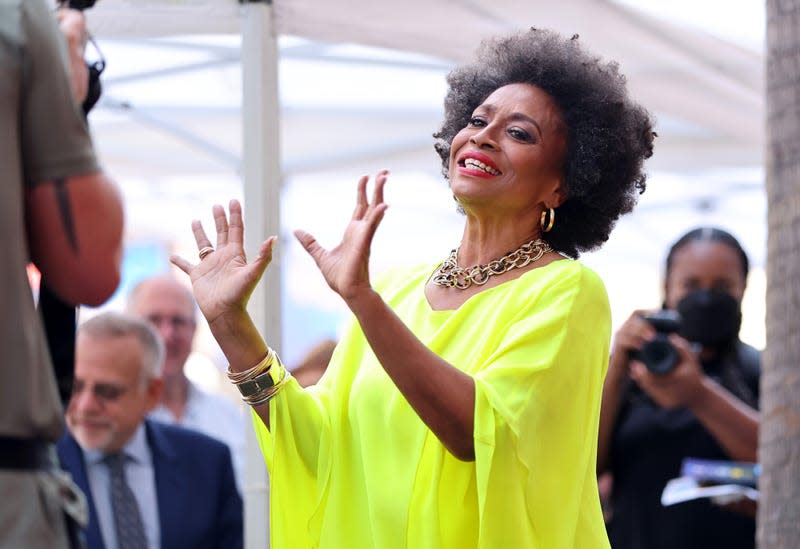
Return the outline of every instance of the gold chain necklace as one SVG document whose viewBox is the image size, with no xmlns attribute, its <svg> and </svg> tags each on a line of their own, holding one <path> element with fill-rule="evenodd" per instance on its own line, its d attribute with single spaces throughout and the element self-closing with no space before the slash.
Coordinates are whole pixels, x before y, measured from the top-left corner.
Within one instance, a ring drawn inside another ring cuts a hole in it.
<svg viewBox="0 0 800 549">
<path fill-rule="evenodd" d="M 472 284 L 481 285 L 485 284 L 491 276 L 502 274 L 510 270 L 523 267 L 540 259 L 546 253 L 553 250 L 549 244 L 540 239 L 535 239 L 506 254 L 500 258 L 491 261 L 487 264 L 481 264 L 466 268 L 460 267 L 457 262 L 458 249 L 452 250 L 449 256 L 433 274 L 433 283 L 444 287 L 464 289 L 469 288 Z"/>
</svg>

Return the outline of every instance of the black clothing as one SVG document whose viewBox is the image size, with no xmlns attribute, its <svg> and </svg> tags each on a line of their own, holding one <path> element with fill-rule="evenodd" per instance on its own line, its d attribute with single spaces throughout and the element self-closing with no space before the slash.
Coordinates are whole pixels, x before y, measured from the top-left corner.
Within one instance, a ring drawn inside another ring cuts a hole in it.
<svg viewBox="0 0 800 549">
<path fill-rule="evenodd" d="M 679 476 L 682 460 L 686 457 L 726 460 L 730 459 L 691 412 L 685 409 L 666 410 L 661 408 L 632 383 L 624 399 L 612 438 L 611 461 L 614 480 L 611 501 L 613 514 L 607 529 L 613 549 L 751 549 L 755 547 L 755 519 L 724 509 L 705 498 L 664 507 L 659 501 L 666 482 Z M 757 408 L 760 352 L 738 341 L 735 347 L 720 360 L 702 364 L 705 373 L 750 406 Z"/>
</svg>

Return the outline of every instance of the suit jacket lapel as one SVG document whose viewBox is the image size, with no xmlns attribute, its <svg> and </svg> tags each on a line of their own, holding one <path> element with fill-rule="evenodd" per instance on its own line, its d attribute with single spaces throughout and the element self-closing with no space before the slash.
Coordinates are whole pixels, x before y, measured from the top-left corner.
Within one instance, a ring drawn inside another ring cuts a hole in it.
<svg viewBox="0 0 800 549">
<path fill-rule="evenodd" d="M 181 547 L 185 535 L 181 531 L 181 525 L 187 524 L 183 514 L 187 507 L 182 502 L 183 494 L 189 493 L 185 485 L 187 481 L 180 473 L 178 456 L 168 438 L 163 433 L 157 424 L 148 420 L 145 422 L 148 441 L 152 454 L 159 518 L 161 543 L 162 547 Z"/>
<path fill-rule="evenodd" d="M 89 509 L 89 522 L 85 531 L 87 547 L 91 549 L 105 549 L 104 542 L 100 530 L 96 510 L 91 491 L 89 487 L 83 454 L 81 449 L 68 430 L 65 435 L 57 444 L 57 448 L 62 468 L 70 472 L 75 482 L 85 495 Z"/>
</svg>

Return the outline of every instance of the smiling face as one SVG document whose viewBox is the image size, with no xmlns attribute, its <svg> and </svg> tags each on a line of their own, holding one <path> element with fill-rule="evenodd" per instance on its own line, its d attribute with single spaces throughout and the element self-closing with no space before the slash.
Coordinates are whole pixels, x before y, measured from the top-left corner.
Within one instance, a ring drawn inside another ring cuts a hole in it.
<svg viewBox="0 0 800 549">
<path fill-rule="evenodd" d="M 140 341 L 133 335 L 114 337 L 95 337 L 79 332 L 76 342 L 75 376 L 73 393 L 67 411 L 66 418 L 70 431 L 83 448 L 111 453 L 120 450 L 130 439 L 147 414 L 158 403 L 162 386 L 160 379 L 146 377 L 143 373 L 143 351 Z"/>
<path fill-rule="evenodd" d="M 545 208 L 556 207 L 563 202 L 562 169 L 566 145 L 566 132 L 559 109 L 552 98 L 544 91 L 530 84 L 517 83 L 498 88 L 474 111 L 468 125 L 455 136 L 452 143 L 449 169 L 451 190 L 466 211 L 488 205 L 496 213 L 516 213 L 538 220 L 538 214 Z"/>
</svg>

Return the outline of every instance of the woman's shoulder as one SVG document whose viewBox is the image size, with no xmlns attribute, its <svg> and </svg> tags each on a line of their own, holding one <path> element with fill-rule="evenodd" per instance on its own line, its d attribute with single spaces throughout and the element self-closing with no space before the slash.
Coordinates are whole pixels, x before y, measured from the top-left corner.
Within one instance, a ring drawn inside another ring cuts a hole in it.
<svg viewBox="0 0 800 549">
<path fill-rule="evenodd" d="M 563 259 L 532 270 L 524 274 L 506 297 L 515 303 L 515 307 L 523 317 L 537 317 L 547 311 L 554 316 L 570 318 L 570 322 L 600 322 L 601 318 L 610 317 L 610 307 L 604 283 L 594 270 L 575 260 Z"/>
<path fill-rule="evenodd" d="M 555 288 L 571 289 L 583 291 L 598 291 L 605 294 L 605 286 L 599 275 L 589 267 L 575 260 L 565 258 L 551 262 L 545 266 L 533 269 L 524 274 L 520 279 L 522 289 L 528 288 L 533 289 L 545 287 L 551 290 Z"/>
</svg>

